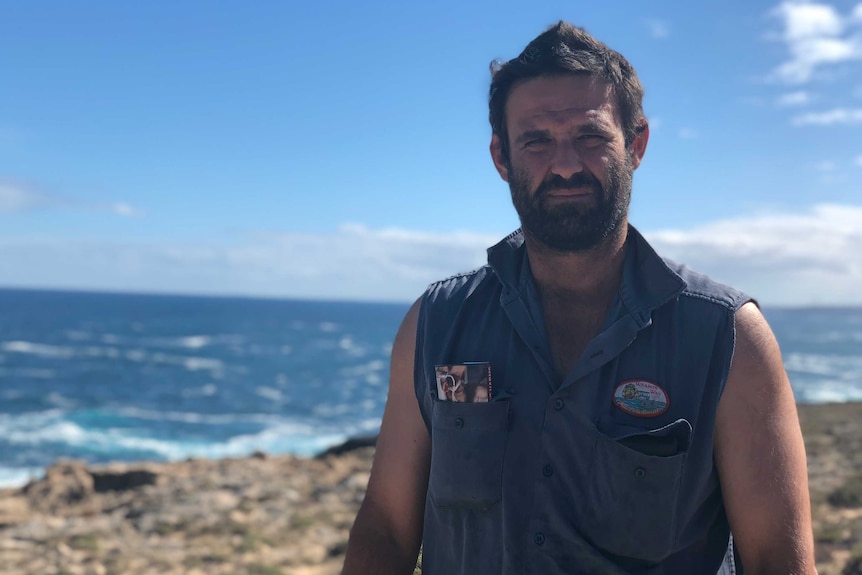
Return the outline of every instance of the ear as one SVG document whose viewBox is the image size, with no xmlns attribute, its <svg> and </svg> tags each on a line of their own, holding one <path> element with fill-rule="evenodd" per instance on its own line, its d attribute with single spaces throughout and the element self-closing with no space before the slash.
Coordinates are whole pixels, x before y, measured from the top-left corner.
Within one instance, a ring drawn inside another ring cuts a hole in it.
<svg viewBox="0 0 862 575">
<path fill-rule="evenodd" d="M 498 135 L 494 134 L 491 139 L 490 150 L 493 162 L 498 173 L 505 182 L 509 182 L 509 176 L 508 163 L 503 152 L 502 143 Z"/>
<path fill-rule="evenodd" d="M 649 125 L 646 118 L 642 118 L 639 125 L 640 129 L 638 133 L 630 145 L 632 168 L 637 170 L 645 154 L 650 134 Z"/>
</svg>

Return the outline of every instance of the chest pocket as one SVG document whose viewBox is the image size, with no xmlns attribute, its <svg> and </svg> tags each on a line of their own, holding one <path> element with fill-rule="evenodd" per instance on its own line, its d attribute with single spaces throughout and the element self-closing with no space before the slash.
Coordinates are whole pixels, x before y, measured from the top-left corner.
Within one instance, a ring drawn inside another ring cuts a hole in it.
<svg viewBox="0 0 862 575">
<path fill-rule="evenodd" d="M 581 528 L 586 536 L 599 548 L 614 555 L 655 563 L 659 562 L 674 550 L 680 484 L 692 430 L 688 421 L 681 419 L 663 428 L 615 438 L 596 432 L 591 478 L 586 481 L 587 488 L 580 503 Z"/>
<path fill-rule="evenodd" d="M 481 510 L 489 508 L 501 500 L 502 494 L 502 474 L 507 434 L 509 402 L 504 400 L 487 403 L 466 403 L 435 401 L 432 416 L 432 448 L 429 493 L 434 504 L 440 507 L 463 507 Z"/>
</svg>

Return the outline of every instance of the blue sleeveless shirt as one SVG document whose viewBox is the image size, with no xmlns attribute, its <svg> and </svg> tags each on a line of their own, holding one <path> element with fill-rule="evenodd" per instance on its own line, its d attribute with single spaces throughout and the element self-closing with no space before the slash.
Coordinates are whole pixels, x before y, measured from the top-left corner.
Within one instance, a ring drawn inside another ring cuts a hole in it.
<svg viewBox="0 0 862 575">
<path fill-rule="evenodd" d="M 714 426 L 717 406 L 727 378 L 734 345 L 734 314 L 750 297 L 659 257 L 633 227 L 629 227 L 622 283 L 603 327 L 562 382 L 555 376 L 541 308 L 521 233 L 517 231 L 489 250 L 487 266 L 432 284 L 422 298 L 418 323 L 414 380 L 417 399 L 432 442 L 431 468 L 426 499 L 423 544 L 424 575 L 626 574 L 663 575 L 715 574 L 728 548 L 729 531 L 713 456 Z M 459 403 L 438 400 L 434 366 L 488 361 L 491 367 L 492 395 L 489 403 Z"/>
</svg>

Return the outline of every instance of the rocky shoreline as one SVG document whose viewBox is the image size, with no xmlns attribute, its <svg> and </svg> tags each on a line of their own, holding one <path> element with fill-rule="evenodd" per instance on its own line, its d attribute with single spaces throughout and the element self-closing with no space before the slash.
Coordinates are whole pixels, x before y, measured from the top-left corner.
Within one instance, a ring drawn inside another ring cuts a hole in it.
<svg viewBox="0 0 862 575">
<path fill-rule="evenodd" d="M 108 575 L 131 574 L 333 575 L 340 571 L 349 530 L 367 484 L 373 453 L 373 441 L 361 439 L 311 459 L 261 454 L 236 459 L 87 466 L 79 462 L 59 462 L 47 470 L 46 476 L 21 488 L 0 490 L 0 575 Z M 862 403 L 799 406 L 807 446 L 818 565 L 820 575 L 862 575 Z"/>
</svg>

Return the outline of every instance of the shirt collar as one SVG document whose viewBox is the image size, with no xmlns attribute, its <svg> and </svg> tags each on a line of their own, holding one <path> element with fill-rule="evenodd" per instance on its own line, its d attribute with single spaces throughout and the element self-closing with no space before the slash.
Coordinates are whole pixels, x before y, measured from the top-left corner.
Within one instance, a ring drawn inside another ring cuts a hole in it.
<svg viewBox="0 0 862 575">
<path fill-rule="evenodd" d="M 629 225 L 623 275 L 619 295 L 626 310 L 643 326 L 649 323 L 651 311 L 679 295 L 687 286 L 685 281 L 665 263 L 633 225 Z M 527 286 L 532 283 L 532 279 L 522 231 L 518 229 L 495 245 L 488 249 L 488 263 L 503 285 L 513 291 L 523 295 L 527 293 Z"/>
</svg>

